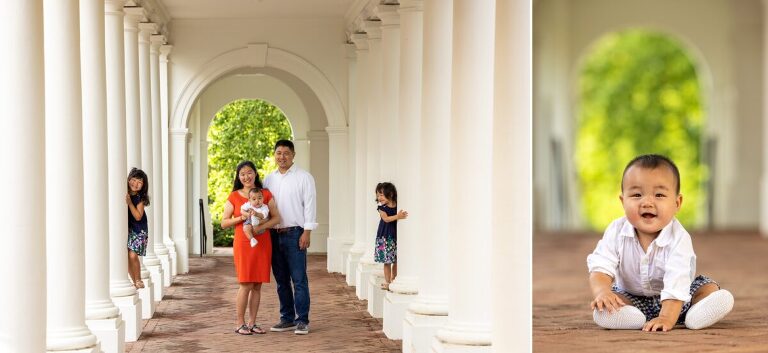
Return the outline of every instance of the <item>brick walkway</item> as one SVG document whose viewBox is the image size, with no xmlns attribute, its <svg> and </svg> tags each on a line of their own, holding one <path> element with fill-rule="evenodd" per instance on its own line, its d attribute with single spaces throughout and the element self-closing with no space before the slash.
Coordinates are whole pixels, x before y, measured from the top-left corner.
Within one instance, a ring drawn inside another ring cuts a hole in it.
<svg viewBox="0 0 768 353">
<path fill-rule="evenodd" d="M 126 344 L 126 352 L 401 352 L 401 341 L 390 340 L 382 333 L 382 320 L 373 318 L 366 312 L 366 302 L 357 299 L 353 287 L 348 287 L 340 274 L 329 274 L 326 270 L 326 257 L 322 255 L 309 255 L 308 260 L 308 272 L 311 293 L 310 334 L 305 336 L 296 335 L 292 332 L 269 332 L 264 335 L 243 336 L 235 334 L 235 297 L 237 288 L 231 256 L 190 257 L 190 273 L 178 276 L 159 305 L 153 318 L 144 322 L 144 327 L 139 341 Z M 274 281 L 262 287 L 261 305 L 257 321 L 267 328 L 280 320 Z"/>
<path fill-rule="evenodd" d="M 599 328 L 592 322 L 589 304 L 591 297 L 586 266 L 586 257 L 594 248 L 601 234 L 535 234 L 533 244 L 533 352 L 649 352 L 653 351 L 682 352 L 768 352 L 768 243 L 768 239 L 763 239 L 754 233 L 692 234 L 694 248 L 697 254 L 697 272 L 710 276 L 735 295 L 735 305 L 733 311 L 722 321 L 706 330 L 694 331 L 678 326 L 670 332 L 612 331 Z"/>
</svg>

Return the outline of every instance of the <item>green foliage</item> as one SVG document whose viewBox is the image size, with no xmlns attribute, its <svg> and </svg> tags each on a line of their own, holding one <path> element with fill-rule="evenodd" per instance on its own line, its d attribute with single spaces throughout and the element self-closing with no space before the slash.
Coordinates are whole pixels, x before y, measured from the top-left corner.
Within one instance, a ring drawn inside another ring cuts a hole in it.
<svg viewBox="0 0 768 353">
<path fill-rule="evenodd" d="M 221 229 L 221 224 L 219 219 L 212 219 L 214 239 L 213 237 L 213 245 L 217 247 L 230 247 L 233 245 L 234 235 L 234 228 L 231 227 L 226 229 Z"/>
<path fill-rule="evenodd" d="M 704 185 L 707 179 L 707 168 L 702 164 L 700 151 L 703 121 L 700 88 L 694 64 L 684 51 L 681 45 L 665 35 L 641 30 L 629 30 L 606 36 L 596 44 L 586 60 L 581 73 L 579 91 L 581 105 L 575 151 L 575 159 L 585 219 L 592 228 L 602 230 L 612 220 L 623 215 L 623 210 L 619 201 L 621 174 L 626 164 L 637 155 L 651 153 L 663 154 L 674 160 L 681 172 L 681 191 L 684 201 L 677 218 L 684 224 L 693 225 L 700 221 L 705 201 Z"/>
<path fill-rule="evenodd" d="M 216 225 L 221 218 L 225 202 L 232 191 L 236 168 L 239 163 L 246 160 L 253 161 L 258 170 L 259 177 L 263 181 L 264 176 L 276 169 L 272 156 L 275 142 L 281 139 L 292 139 L 292 131 L 288 121 L 282 112 L 276 107 L 267 102 L 260 100 L 239 100 L 231 103 L 222 108 L 216 115 L 208 132 L 208 192 L 211 217 L 214 221 L 214 239 L 226 239 L 226 236 L 217 234 Z"/>
</svg>

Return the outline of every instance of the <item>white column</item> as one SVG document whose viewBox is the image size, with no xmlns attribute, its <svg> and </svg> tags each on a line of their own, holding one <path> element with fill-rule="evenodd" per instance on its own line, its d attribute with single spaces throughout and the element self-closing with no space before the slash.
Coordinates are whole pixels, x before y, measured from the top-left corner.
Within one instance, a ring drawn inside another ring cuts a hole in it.
<svg viewBox="0 0 768 353">
<path fill-rule="evenodd" d="M 124 28 L 125 55 L 126 111 L 127 164 L 126 177 L 129 170 L 134 167 L 143 169 L 141 157 L 142 144 L 141 133 L 141 120 L 139 58 L 138 23 L 144 19 L 144 10 L 140 7 L 125 7 Z M 140 276 L 146 287 L 137 290 L 142 301 L 142 319 L 151 319 L 156 307 L 154 296 L 154 284 L 148 271 L 141 258 L 140 263 Z"/>
<path fill-rule="evenodd" d="M 128 210 L 125 202 L 127 173 L 126 168 L 125 93 L 124 27 L 122 0 L 107 0 L 105 4 L 105 51 L 107 75 L 107 116 L 108 190 L 110 249 L 110 294 L 114 303 L 118 306 L 125 324 L 125 342 L 132 342 L 137 340 L 141 332 L 141 304 L 136 289 L 128 278 L 127 253 L 127 234 L 128 230 L 127 217 Z"/>
<path fill-rule="evenodd" d="M 452 59 L 452 97 L 461 99 L 452 99 L 451 114 L 451 158 L 449 185 L 460 185 L 466 182 L 467 171 L 471 171 L 472 187 L 472 207 L 467 207 L 466 195 L 459 192 L 449 192 L 448 233 L 450 266 L 449 315 L 447 324 L 438 331 L 433 349 L 437 352 L 464 352 L 471 346 L 473 351 L 482 352 L 490 351 L 491 339 L 491 291 L 492 287 L 491 244 L 492 225 L 491 220 L 493 149 L 494 29 L 495 11 L 494 0 L 454 0 L 453 12 L 454 16 Z M 471 235 L 471 241 L 467 241 L 467 235 Z"/>
<path fill-rule="evenodd" d="M 189 253 L 187 235 L 187 167 L 187 142 L 189 134 L 187 129 L 171 129 L 170 134 L 170 164 L 171 180 L 172 180 L 170 193 L 171 201 L 171 232 L 176 249 L 178 272 L 182 274 L 188 273 L 188 263 Z"/>
<path fill-rule="evenodd" d="M 346 201 L 347 212 L 344 216 L 347 222 L 346 227 L 346 234 L 345 238 L 341 240 L 339 247 L 338 272 L 347 278 L 347 264 L 351 249 L 355 241 L 354 233 L 356 220 L 354 216 L 355 166 L 355 134 L 356 115 L 358 100 L 358 92 L 356 86 L 357 79 L 358 65 L 355 45 L 350 40 L 345 45 L 346 57 L 348 61 L 348 82 L 347 97 L 348 102 L 347 109 L 347 124 L 346 155 L 347 161 L 345 174 L 347 179 L 347 189 Z"/>
<path fill-rule="evenodd" d="M 403 353 L 422 353 L 431 351 L 431 346 L 436 330 L 447 322 L 448 308 L 449 258 L 444 255 L 449 253 L 448 239 L 449 229 L 445 209 L 433 205 L 449 205 L 449 168 L 451 161 L 449 153 L 451 149 L 450 135 L 452 3 L 441 0 L 424 0 L 423 39 L 423 71 L 421 129 L 421 148 L 419 153 L 421 166 L 421 191 L 419 195 L 422 201 L 420 215 L 421 221 L 416 231 L 421 239 L 419 271 L 419 293 L 406 312 L 403 330 Z"/>
<path fill-rule="evenodd" d="M 142 169 L 141 160 L 140 101 L 139 73 L 138 32 L 138 24 L 144 16 L 142 7 L 126 7 L 124 10 L 125 14 L 124 19 L 125 80 L 126 112 L 127 156 L 127 171 L 134 167 Z"/>
<path fill-rule="evenodd" d="M 153 23 L 139 23 L 139 66 L 141 134 L 141 162 L 142 168 L 148 177 L 148 193 L 150 197 L 150 206 L 145 209 L 148 222 L 148 238 L 146 254 L 142 261 L 149 271 L 153 287 L 153 296 L 154 302 L 160 302 L 163 296 L 163 271 L 160 260 L 155 253 L 155 245 L 156 239 L 154 210 L 157 204 L 153 204 L 157 180 L 154 179 L 154 161 L 152 107 L 152 102 L 150 62 L 150 36 L 157 31 L 157 25 Z"/>
<path fill-rule="evenodd" d="M 400 17 L 397 11 L 398 5 L 382 5 L 376 6 L 376 11 L 381 20 L 381 67 L 382 71 L 381 92 L 379 109 L 381 113 L 378 117 L 379 123 L 380 182 L 388 181 L 394 182 L 397 175 L 397 145 L 398 119 L 400 44 Z"/>
<path fill-rule="evenodd" d="M 0 45 L 6 52 L 0 70 L 0 113 L 2 132 L 0 139 L 0 160 L 4 169 L 11 172 L 0 173 L 0 183 L 6 186 L 0 212 L 5 229 L 0 235 L 3 244 L 13 244 L 13 249 L 4 253 L 0 258 L 0 275 L 4 281 L 3 288 L 0 292 L 0 310 L 3 316 L 0 320 L 0 352 L 42 352 L 45 348 L 46 304 L 46 251 L 45 222 L 20 222 L 30 217 L 30 209 L 18 206 L 28 204 L 32 200 L 45 200 L 45 144 L 40 142 L 45 140 L 44 94 L 43 27 L 43 8 L 41 0 L 13 0 L 3 2 L 3 10 L 0 14 L 0 31 L 4 34 L 0 40 Z M 7 151 L 23 151 L 23 153 L 11 153 Z"/>
<path fill-rule="evenodd" d="M 329 173 L 328 207 L 329 221 L 329 234 L 327 244 L 327 272 L 340 272 L 342 265 L 342 245 L 348 241 L 352 209 L 351 204 L 350 179 L 348 173 L 348 129 L 344 127 L 326 127 L 328 139 Z"/>
<path fill-rule="evenodd" d="M 85 315 L 87 327 L 97 336 L 102 348 L 105 352 L 124 352 L 125 328 L 117 307 L 113 303 L 109 294 L 109 238 L 105 236 L 109 231 L 109 204 L 105 203 L 104 196 L 108 194 L 106 77 L 105 56 L 105 35 L 104 0 L 80 0 L 80 17 L 82 100 L 83 147 L 83 184 L 88 186 L 84 188 L 83 203 L 84 219 L 89 220 L 84 223 L 85 241 Z"/>
<path fill-rule="evenodd" d="M 366 192 L 366 160 L 367 156 L 366 135 L 369 80 L 369 56 L 367 35 L 363 33 L 355 33 L 350 36 L 356 48 L 356 58 L 354 91 L 356 90 L 353 122 L 354 130 L 354 153 L 355 157 L 354 170 L 354 195 L 353 199 L 354 205 L 354 242 L 347 257 L 346 270 L 346 284 L 356 286 L 356 271 L 360 258 L 365 252 L 368 246 L 373 247 L 373 244 L 367 244 L 366 230 L 370 228 L 367 223 L 366 211 L 371 211 L 366 207 L 370 205 L 370 194 Z"/>
<path fill-rule="evenodd" d="M 171 266 L 170 262 L 169 251 L 164 243 L 163 234 L 163 226 L 164 222 L 163 213 L 164 202 L 163 195 L 162 151 L 161 126 L 159 57 L 159 49 L 161 45 L 165 43 L 165 37 L 161 35 L 153 35 L 150 39 L 150 76 L 152 115 L 152 131 L 153 175 L 151 176 L 153 191 L 152 207 L 151 214 L 154 219 L 154 227 L 149 231 L 153 234 L 154 242 L 154 249 L 161 262 L 163 277 L 163 287 L 169 287 L 171 283 Z"/>
<path fill-rule="evenodd" d="M 170 202 L 169 169 L 169 101 L 168 86 L 169 88 L 168 56 L 172 49 L 172 45 L 161 45 L 160 50 L 160 106 L 162 157 L 162 194 L 157 196 L 162 197 L 162 217 L 163 221 L 162 228 L 163 241 L 168 249 L 171 268 L 171 277 L 176 276 L 178 272 L 177 260 L 175 244 L 170 235 Z"/>
<path fill-rule="evenodd" d="M 768 238 L 768 99 L 763 99 L 763 162 L 761 184 L 761 204 L 759 226 L 759 230 L 763 237 Z M 764 55 L 768 55 L 768 26 L 763 26 L 763 52 L 764 56 L 763 63 L 763 84 L 764 90 L 768 88 L 768 58 Z M 764 21 L 768 20 L 768 1 L 764 0 L 762 2 L 764 12 L 763 17 Z"/>
<path fill-rule="evenodd" d="M 384 331 L 387 336 L 394 339 L 402 339 L 405 314 L 409 304 L 414 301 L 419 285 L 419 275 L 418 270 L 421 265 L 420 256 L 425 252 L 432 251 L 431 244 L 422 243 L 424 230 L 420 226 L 423 220 L 421 206 L 421 167 L 422 159 L 415 151 L 421 151 L 421 100 L 423 35 L 422 0 L 401 0 L 399 9 L 400 19 L 400 52 L 398 116 L 397 145 L 397 173 L 395 181 L 398 191 L 398 209 L 404 209 L 414 216 L 398 222 L 398 248 L 397 252 L 398 272 L 397 276 L 391 285 L 384 302 Z"/>
<path fill-rule="evenodd" d="M 362 195 L 368 195 L 368 201 L 364 203 L 364 207 L 366 235 L 364 255 L 360 258 L 356 272 L 356 293 L 359 299 L 368 299 L 368 286 L 370 277 L 374 270 L 381 272 L 381 266 L 374 263 L 374 251 L 375 239 L 379 216 L 375 209 L 375 185 L 380 182 L 379 125 L 382 80 L 381 36 L 380 21 L 366 20 L 365 27 L 367 34 L 369 50 L 369 78 L 370 82 L 368 96 L 366 135 L 366 169 L 364 191 Z"/>
<path fill-rule="evenodd" d="M 492 336 L 492 347 L 494 352 L 531 351 L 532 317 L 532 304 L 531 291 L 525 288 L 531 281 L 531 252 L 532 222 L 530 205 L 532 200 L 531 160 L 531 17 L 531 3 L 527 1 L 496 0 L 496 47 L 493 137 L 492 216 L 493 265 L 492 279 L 505 278 L 509 280 L 494 280 L 492 306 L 496 313 L 511 313 L 520 319 L 511 321 L 507 315 L 493 315 Z"/>
<path fill-rule="evenodd" d="M 46 189 L 57 196 L 40 199 L 45 210 L 46 237 L 47 281 L 47 323 L 46 350 L 53 351 L 100 352 L 97 339 L 85 324 L 85 260 L 83 196 L 83 134 L 79 39 L 79 0 L 44 0 L 45 99 L 45 163 Z M 57 200 L 66 200 L 63 204 Z"/>
</svg>

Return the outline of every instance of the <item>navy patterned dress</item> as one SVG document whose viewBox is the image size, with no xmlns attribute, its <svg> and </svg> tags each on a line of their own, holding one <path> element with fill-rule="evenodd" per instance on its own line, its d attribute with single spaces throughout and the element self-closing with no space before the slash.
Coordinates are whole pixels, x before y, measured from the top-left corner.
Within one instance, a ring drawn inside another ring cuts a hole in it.
<svg viewBox="0 0 768 353">
<path fill-rule="evenodd" d="M 148 237 L 148 225 L 146 212 L 146 208 L 141 220 L 136 221 L 128 208 L 128 239 L 127 248 L 140 256 L 145 256 L 146 252 Z M 140 195 L 131 195 L 131 201 L 135 207 L 141 200 Z"/>
<path fill-rule="evenodd" d="M 381 219 L 380 218 L 376 239 L 376 245 L 374 257 L 375 262 L 389 264 L 397 263 L 397 220 L 388 223 Z M 397 209 L 389 207 L 385 205 L 379 205 L 377 210 L 383 211 L 389 216 L 397 215 Z"/>
</svg>

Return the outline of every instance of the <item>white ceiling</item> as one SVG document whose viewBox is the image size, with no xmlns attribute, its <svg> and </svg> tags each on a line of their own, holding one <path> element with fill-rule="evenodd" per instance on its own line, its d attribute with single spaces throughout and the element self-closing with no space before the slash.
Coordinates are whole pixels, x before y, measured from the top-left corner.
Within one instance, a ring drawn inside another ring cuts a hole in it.
<svg viewBox="0 0 768 353">
<path fill-rule="evenodd" d="M 159 0 L 172 19 L 200 19 L 223 18 L 241 19 L 250 18 L 297 18 L 301 19 L 308 18 L 343 18 L 358 0 Z"/>
</svg>

